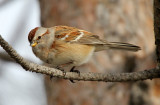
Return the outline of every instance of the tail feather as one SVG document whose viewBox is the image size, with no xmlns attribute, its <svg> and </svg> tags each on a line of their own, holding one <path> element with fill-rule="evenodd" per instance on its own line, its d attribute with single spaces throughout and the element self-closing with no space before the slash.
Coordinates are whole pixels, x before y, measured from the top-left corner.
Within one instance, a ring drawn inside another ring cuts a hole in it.
<svg viewBox="0 0 160 105">
<path fill-rule="evenodd" d="M 142 49 L 138 46 L 131 44 L 127 43 L 115 42 L 111 42 L 107 45 L 109 45 L 109 48 L 114 49 L 119 49 L 131 51 L 137 51 Z"/>
<path fill-rule="evenodd" d="M 96 46 L 96 51 L 99 51 L 109 49 L 117 49 L 122 50 L 133 51 L 137 51 L 142 49 L 138 46 L 132 44 L 119 42 L 109 42 L 109 43 L 102 45 L 100 45 Z"/>
</svg>

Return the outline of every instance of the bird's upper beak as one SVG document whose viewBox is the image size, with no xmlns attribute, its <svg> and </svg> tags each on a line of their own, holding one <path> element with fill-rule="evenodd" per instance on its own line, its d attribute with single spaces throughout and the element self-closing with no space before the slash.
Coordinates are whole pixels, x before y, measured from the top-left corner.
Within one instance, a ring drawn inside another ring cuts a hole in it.
<svg viewBox="0 0 160 105">
<path fill-rule="evenodd" d="M 30 46 L 35 47 L 38 43 L 37 42 L 34 42 L 30 44 L 32 45 Z"/>
</svg>

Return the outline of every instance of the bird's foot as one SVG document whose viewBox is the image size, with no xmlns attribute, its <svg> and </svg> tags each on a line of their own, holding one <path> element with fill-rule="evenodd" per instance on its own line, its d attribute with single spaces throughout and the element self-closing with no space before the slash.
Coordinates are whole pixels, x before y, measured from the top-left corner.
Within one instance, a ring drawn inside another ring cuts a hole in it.
<svg viewBox="0 0 160 105">
<path fill-rule="evenodd" d="M 74 70 L 75 68 L 75 66 L 71 68 L 70 72 L 74 72 L 77 73 L 80 77 L 80 71 L 78 70 Z M 76 83 L 74 81 L 70 79 L 71 82 L 74 83 Z"/>
<path fill-rule="evenodd" d="M 62 71 L 64 76 L 66 75 L 66 72 L 62 67 L 58 66 L 56 68 L 61 71 Z"/>
</svg>

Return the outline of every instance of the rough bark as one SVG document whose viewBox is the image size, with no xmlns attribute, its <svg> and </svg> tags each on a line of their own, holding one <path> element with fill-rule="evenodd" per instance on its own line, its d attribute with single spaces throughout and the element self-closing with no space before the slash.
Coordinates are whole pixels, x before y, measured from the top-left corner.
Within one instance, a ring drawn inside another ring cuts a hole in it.
<svg viewBox="0 0 160 105">
<path fill-rule="evenodd" d="M 154 25 L 155 39 L 156 48 L 157 60 L 159 64 L 160 62 L 160 33 L 159 35 L 160 31 L 160 1 L 158 0 L 154 0 Z"/>
</svg>

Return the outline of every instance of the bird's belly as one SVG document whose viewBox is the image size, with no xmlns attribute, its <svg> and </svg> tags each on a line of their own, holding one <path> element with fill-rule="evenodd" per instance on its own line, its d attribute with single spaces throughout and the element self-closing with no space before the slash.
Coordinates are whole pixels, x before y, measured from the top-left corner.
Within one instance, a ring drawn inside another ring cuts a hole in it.
<svg viewBox="0 0 160 105">
<path fill-rule="evenodd" d="M 66 64 L 67 64 L 72 61 L 71 60 L 69 57 L 65 56 L 62 55 L 62 54 L 59 56 L 52 56 L 55 54 L 51 52 L 48 54 L 48 59 L 46 63 L 52 64 L 54 66 L 60 66 Z"/>
<path fill-rule="evenodd" d="M 82 64 L 87 62 L 89 60 L 93 53 L 95 48 L 93 46 L 83 45 L 71 44 L 73 45 L 69 44 L 68 44 L 63 45 L 65 46 L 61 45 L 62 47 L 59 49 L 58 49 L 56 54 L 52 52 L 49 52 L 48 57 L 48 63 L 52 64 L 54 66 L 78 66 Z"/>
</svg>

